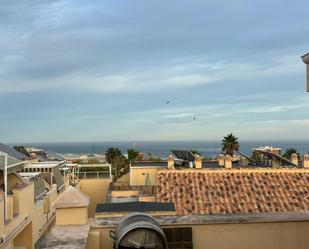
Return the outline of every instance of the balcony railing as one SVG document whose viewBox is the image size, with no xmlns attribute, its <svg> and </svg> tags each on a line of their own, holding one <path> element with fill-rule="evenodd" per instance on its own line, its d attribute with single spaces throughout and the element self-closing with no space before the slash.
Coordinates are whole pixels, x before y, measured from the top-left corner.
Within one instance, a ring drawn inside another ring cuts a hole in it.
<svg viewBox="0 0 309 249">
<path fill-rule="evenodd" d="M 82 172 L 76 173 L 76 176 L 80 179 L 96 179 L 109 178 L 111 177 L 110 172 L 104 171 L 91 171 L 87 172 Z"/>
<path fill-rule="evenodd" d="M 111 191 L 139 191 L 140 195 L 147 196 L 151 196 L 156 194 L 156 186 L 131 186 L 127 183 L 115 183 L 115 182 L 110 184 L 109 189 Z"/>
</svg>

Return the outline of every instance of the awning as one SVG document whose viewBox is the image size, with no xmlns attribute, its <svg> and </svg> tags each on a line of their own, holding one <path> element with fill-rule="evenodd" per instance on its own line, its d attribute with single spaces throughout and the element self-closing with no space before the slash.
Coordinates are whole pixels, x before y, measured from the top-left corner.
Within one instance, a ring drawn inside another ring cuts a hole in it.
<svg viewBox="0 0 309 249">
<path fill-rule="evenodd" d="M 8 174 L 21 170 L 24 166 L 24 162 L 8 156 L 7 159 L 7 166 Z M 5 156 L 1 155 L 0 158 L 0 170 L 2 170 L 3 172 L 5 165 Z"/>
<path fill-rule="evenodd" d="M 44 179 L 40 176 L 36 176 L 36 178 L 35 176 L 33 180 L 34 186 L 34 194 L 35 200 L 39 199 L 41 196 L 48 192 L 48 189 L 46 188 Z"/>
<path fill-rule="evenodd" d="M 59 167 L 53 167 L 52 171 L 53 173 L 54 179 L 56 183 L 58 191 L 60 191 L 64 186 L 64 181 L 59 169 Z"/>
</svg>

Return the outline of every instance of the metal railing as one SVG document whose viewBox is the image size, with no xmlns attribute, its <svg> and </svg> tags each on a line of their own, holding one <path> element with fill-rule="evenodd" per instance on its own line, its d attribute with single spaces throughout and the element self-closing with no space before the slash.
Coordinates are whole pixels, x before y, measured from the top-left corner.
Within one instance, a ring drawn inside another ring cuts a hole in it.
<svg viewBox="0 0 309 249">
<path fill-rule="evenodd" d="M 129 184 L 125 183 L 116 183 L 114 182 L 110 184 L 109 189 L 111 191 L 139 191 L 141 195 L 155 195 L 156 193 L 156 186 L 130 186 Z"/>
<path fill-rule="evenodd" d="M 75 173 L 78 178 L 81 179 L 95 179 L 110 178 L 111 176 L 109 171 L 89 171 L 87 172 L 81 172 Z"/>
</svg>

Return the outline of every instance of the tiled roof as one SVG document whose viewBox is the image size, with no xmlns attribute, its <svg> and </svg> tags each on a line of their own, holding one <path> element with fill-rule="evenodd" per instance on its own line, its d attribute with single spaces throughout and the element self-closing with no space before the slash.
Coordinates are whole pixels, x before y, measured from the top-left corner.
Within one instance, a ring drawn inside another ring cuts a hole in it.
<svg viewBox="0 0 309 249">
<path fill-rule="evenodd" d="M 309 171 L 304 169 L 271 170 L 265 169 L 263 170 L 194 170 L 188 171 L 184 170 L 180 171 L 175 170 L 171 171 L 167 170 L 159 171 L 157 175 L 157 202 L 174 202 L 178 215 L 195 214 L 232 214 L 255 213 L 282 212 L 309 212 Z"/>
</svg>

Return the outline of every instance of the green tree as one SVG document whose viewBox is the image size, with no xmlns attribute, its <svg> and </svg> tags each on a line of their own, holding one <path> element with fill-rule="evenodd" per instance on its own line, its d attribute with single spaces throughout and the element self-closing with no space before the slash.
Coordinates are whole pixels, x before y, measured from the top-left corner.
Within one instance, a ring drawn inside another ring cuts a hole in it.
<svg viewBox="0 0 309 249">
<path fill-rule="evenodd" d="M 233 156 L 235 152 L 239 150 L 239 145 L 238 138 L 231 133 L 224 137 L 222 141 L 222 152 L 231 156 Z"/>
<path fill-rule="evenodd" d="M 139 156 L 139 151 L 133 149 L 129 149 L 127 150 L 128 158 L 129 163 L 131 163 L 137 160 Z"/>
<path fill-rule="evenodd" d="M 253 151 L 252 153 L 252 157 L 251 157 L 255 162 L 260 163 L 263 161 L 263 155 L 260 153 L 256 151 Z"/>
<path fill-rule="evenodd" d="M 122 153 L 119 149 L 114 147 L 111 147 L 107 149 L 105 153 L 105 158 L 108 163 L 112 164 L 113 160 L 117 157 L 121 156 L 122 154 Z"/>
<path fill-rule="evenodd" d="M 298 153 L 296 148 L 290 147 L 292 148 L 288 148 L 283 155 L 283 157 L 284 157 L 289 160 L 291 159 L 292 154 L 296 153 L 298 156 L 298 157 L 300 156 L 299 153 Z"/>
<path fill-rule="evenodd" d="M 107 162 L 111 164 L 112 168 L 113 174 L 115 178 L 116 179 L 121 176 L 127 173 L 129 169 L 128 164 L 128 162 L 126 158 L 118 148 L 110 147 L 112 148 L 108 148 L 105 153 L 105 158 Z"/>
</svg>

